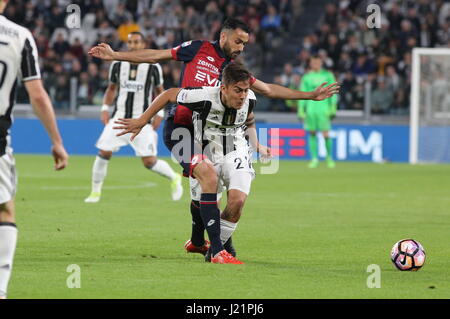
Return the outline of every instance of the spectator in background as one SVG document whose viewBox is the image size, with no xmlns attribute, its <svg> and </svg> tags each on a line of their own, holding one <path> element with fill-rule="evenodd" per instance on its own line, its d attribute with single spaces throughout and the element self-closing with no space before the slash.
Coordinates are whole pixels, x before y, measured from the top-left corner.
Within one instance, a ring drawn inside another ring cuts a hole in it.
<svg viewBox="0 0 450 319">
<path fill-rule="evenodd" d="M 53 44 L 52 48 L 57 55 L 61 58 L 66 52 L 70 50 L 70 46 L 68 42 L 65 39 L 63 34 L 62 33 L 58 33 L 56 40 Z"/>
<path fill-rule="evenodd" d="M 79 79 L 78 88 L 77 100 L 79 105 L 87 105 L 92 104 L 92 100 L 90 94 L 90 86 L 89 76 L 87 72 L 82 72 L 80 75 Z"/>
<path fill-rule="evenodd" d="M 281 27 L 281 18 L 276 9 L 274 5 L 269 5 L 267 10 L 267 14 L 262 18 L 261 23 L 261 28 L 267 32 L 268 32 L 272 33 L 276 35 L 279 34 Z"/>
<path fill-rule="evenodd" d="M 294 82 L 294 78 L 295 74 L 294 75 L 293 67 L 291 63 L 286 63 L 284 66 L 283 72 L 280 76 L 279 83 L 283 86 L 287 87 L 291 87 Z M 295 90 L 299 90 L 298 86 Z"/>
<path fill-rule="evenodd" d="M 356 84 L 357 84 L 352 72 L 348 71 L 345 74 L 345 75 L 344 79 L 341 79 L 341 86 L 339 98 L 339 109 L 352 109 L 353 107 L 353 102 L 356 98 L 356 93 L 355 88 Z"/>
<path fill-rule="evenodd" d="M 328 25 L 329 26 L 334 30 L 337 28 L 338 22 L 338 13 L 336 5 L 332 3 L 328 3 L 325 8 L 325 14 L 323 19 L 323 23 Z"/>
<path fill-rule="evenodd" d="M 110 20 L 117 28 L 121 25 L 134 20 L 133 16 L 130 12 L 126 10 L 125 4 L 123 2 L 119 2 L 116 7 L 115 11 L 110 15 Z M 103 12 L 105 11 L 101 10 L 97 12 Z M 98 15 L 97 18 L 98 20 Z M 102 21 L 103 23 L 103 18 Z"/>
<path fill-rule="evenodd" d="M 247 44 L 245 49 L 242 54 L 243 58 L 248 69 L 251 70 L 253 75 L 257 78 L 259 78 L 261 74 L 261 66 L 264 58 L 261 46 L 256 41 L 256 37 L 254 33 L 250 33 L 249 37 L 249 41 Z"/>
<path fill-rule="evenodd" d="M 370 73 L 372 73 L 376 71 L 375 66 L 371 60 L 370 60 L 366 54 L 360 54 L 362 55 L 358 56 L 357 61 L 353 64 L 352 68 L 352 72 L 356 75 L 355 76 L 364 78 Z"/>
<path fill-rule="evenodd" d="M 400 77 L 393 66 L 389 64 L 386 68 L 386 86 L 392 90 L 392 91 L 396 92 L 401 89 L 402 85 L 402 83 Z"/>
<path fill-rule="evenodd" d="M 294 68 L 296 73 L 300 74 L 304 74 L 307 70 L 309 63 L 310 55 L 310 51 L 307 49 L 302 49 L 298 55 L 294 63 Z"/>
<path fill-rule="evenodd" d="M 139 25 L 135 23 L 133 19 L 128 19 L 125 15 L 122 20 L 124 22 L 120 24 L 120 25 L 117 30 L 118 34 L 120 40 L 125 43 L 128 39 L 128 35 L 132 32 L 136 32 L 140 31 L 140 29 Z"/>
<path fill-rule="evenodd" d="M 376 89 L 372 91 L 371 98 L 371 109 L 373 114 L 385 114 L 389 112 L 393 105 L 394 99 L 394 92 L 391 88 L 387 86 L 384 77 L 379 77 L 377 83 Z"/>
<path fill-rule="evenodd" d="M 65 74 L 61 74 L 57 76 L 53 99 L 54 104 L 56 109 L 69 109 L 70 103 L 70 88 L 68 78 Z"/>
<path fill-rule="evenodd" d="M 329 34 L 327 40 L 326 45 L 325 43 L 324 48 L 328 54 L 328 56 L 332 59 L 334 67 L 335 65 L 336 67 L 339 61 L 339 58 L 341 54 L 342 48 L 338 38 L 336 34 Z"/>
</svg>

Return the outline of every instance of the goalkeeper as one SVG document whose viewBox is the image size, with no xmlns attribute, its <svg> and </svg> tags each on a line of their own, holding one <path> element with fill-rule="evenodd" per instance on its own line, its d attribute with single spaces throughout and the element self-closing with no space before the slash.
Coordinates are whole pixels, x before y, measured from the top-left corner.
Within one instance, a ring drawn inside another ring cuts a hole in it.
<svg viewBox="0 0 450 319">
<path fill-rule="evenodd" d="M 315 168 L 319 165 L 318 154 L 317 132 L 322 132 L 325 142 L 327 154 L 326 159 L 327 166 L 334 169 L 335 165 L 332 156 L 332 140 L 329 135 L 331 127 L 331 120 L 335 117 L 337 102 L 337 98 L 334 94 L 331 98 L 322 101 L 304 100 L 297 101 L 298 113 L 299 118 L 304 119 L 304 127 L 309 133 L 308 141 L 311 160 L 309 164 L 309 168 Z M 301 83 L 301 90 L 306 91 L 312 90 L 320 84 L 324 82 L 335 83 L 335 78 L 333 73 L 322 68 L 322 59 L 317 55 L 313 55 L 310 59 L 310 69 L 303 77 Z"/>
</svg>

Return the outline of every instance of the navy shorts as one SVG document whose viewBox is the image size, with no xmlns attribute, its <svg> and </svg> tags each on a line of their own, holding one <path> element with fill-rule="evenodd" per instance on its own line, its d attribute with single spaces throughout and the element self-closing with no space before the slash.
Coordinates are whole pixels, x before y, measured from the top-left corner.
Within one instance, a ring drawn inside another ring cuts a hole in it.
<svg viewBox="0 0 450 319">
<path fill-rule="evenodd" d="M 194 142 L 194 134 L 193 127 L 188 127 L 183 125 L 179 125 L 174 123 L 173 117 L 170 117 L 165 120 L 163 129 L 164 141 L 165 145 L 176 159 L 183 169 L 183 174 L 185 177 L 189 177 L 191 160 L 194 154 L 198 153 L 200 151 Z M 174 130 L 181 127 L 180 133 Z M 172 134 L 175 131 L 173 138 L 172 139 Z M 175 145 L 177 147 L 174 149 Z"/>
</svg>

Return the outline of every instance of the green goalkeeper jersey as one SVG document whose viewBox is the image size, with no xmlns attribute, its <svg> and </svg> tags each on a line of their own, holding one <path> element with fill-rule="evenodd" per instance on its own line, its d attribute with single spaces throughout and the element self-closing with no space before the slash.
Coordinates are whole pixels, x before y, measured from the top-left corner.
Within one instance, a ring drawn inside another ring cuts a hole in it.
<svg viewBox="0 0 450 319">
<path fill-rule="evenodd" d="M 304 118 L 306 114 L 324 115 L 328 117 L 335 114 L 337 106 L 337 96 L 333 95 L 332 97 L 321 101 L 307 100 L 301 100 L 297 101 L 298 113 L 298 117 Z M 302 77 L 300 89 L 302 91 L 313 91 L 324 82 L 328 82 L 327 85 L 335 82 L 335 78 L 332 72 L 322 69 L 318 71 L 311 71 L 307 73 Z"/>
</svg>

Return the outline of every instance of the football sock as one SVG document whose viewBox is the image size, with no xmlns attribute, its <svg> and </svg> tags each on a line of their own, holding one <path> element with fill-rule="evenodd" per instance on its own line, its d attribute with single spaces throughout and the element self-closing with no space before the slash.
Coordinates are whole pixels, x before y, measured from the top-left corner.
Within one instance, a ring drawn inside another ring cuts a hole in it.
<svg viewBox="0 0 450 319">
<path fill-rule="evenodd" d="M 220 236 L 222 244 L 225 244 L 232 235 L 235 230 L 237 226 L 237 223 L 235 223 L 222 219 L 220 219 Z"/>
<path fill-rule="evenodd" d="M 166 161 L 158 159 L 155 164 L 151 167 L 146 167 L 149 169 L 171 180 L 172 180 L 176 177 L 175 173 L 168 163 Z"/>
<path fill-rule="evenodd" d="M 224 249 L 221 241 L 220 234 L 220 211 L 217 204 L 217 193 L 201 193 L 200 208 L 201 216 L 211 244 L 211 248 L 212 256 L 215 256 L 216 254 Z"/>
<path fill-rule="evenodd" d="M 310 154 L 311 159 L 317 159 L 318 157 L 318 150 L 317 139 L 317 135 L 315 135 L 309 134 L 309 138 L 308 138 Z"/>
<path fill-rule="evenodd" d="M 99 193 L 101 193 L 103 182 L 107 174 L 107 171 L 109 160 L 103 158 L 99 156 L 96 156 L 96 158 L 94 162 L 92 174 L 92 192 Z"/>
<path fill-rule="evenodd" d="M 6 297 L 8 283 L 11 275 L 14 254 L 16 246 L 17 238 L 17 229 L 15 224 L 6 222 L 0 222 L 0 297 Z"/>
<path fill-rule="evenodd" d="M 192 217 L 192 230 L 191 241 L 195 246 L 199 247 L 204 245 L 204 231 L 205 229 L 201 215 L 200 208 L 200 202 L 198 201 L 192 200 L 191 202 L 190 209 Z"/>
<path fill-rule="evenodd" d="M 325 141 L 327 153 L 327 159 L 332 159 L 332 154 L 333 140 L 330 138 L 325 138 Z"/>
</svg>

